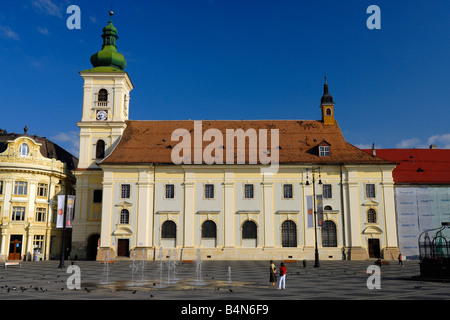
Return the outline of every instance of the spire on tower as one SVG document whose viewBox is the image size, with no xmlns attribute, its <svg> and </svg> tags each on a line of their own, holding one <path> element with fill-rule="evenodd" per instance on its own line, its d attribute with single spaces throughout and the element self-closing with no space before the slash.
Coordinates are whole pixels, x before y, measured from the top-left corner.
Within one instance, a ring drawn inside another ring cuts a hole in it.
<svg viewBox="0 0 450 320">
<path fill-rule="evenodd" d="M 101 67 L 111 68 L 115 69 L 124 70 L 127 64 L 124 56 L 117 51 L 116 42 L 118 38 L 118 32 L 113 24 L 112 19 L 114 12 L 111 10 L 109 13 L 110 19 L 107 25 L 103 29 L 103 36 L 102 34 L 103 42 L 102 49 L 96 53 L 91 56 L 91 62 L 94 68 Z"/>
<path fill-rule="evenodd" d="M 321 105 L 326 104 L 334 104 L 333 99 L 329 92 L 328 84 L 327 83 L 327 78 L 325 74 L 324 90 L 323 97 L 322 95 L 321 101 Z"/>
<path fill-rule="evenodd" d="M 333 125 L 335 124 L 334 113 L 334 104 L 333 97 L 330 95 L 326 75 L 324 76 L 325 80 L 323 90 L 323 95 L 321 99 L 321 103 L 320 107 L 322 111 L 322 122 L 326 125 Z"/>
</svg>

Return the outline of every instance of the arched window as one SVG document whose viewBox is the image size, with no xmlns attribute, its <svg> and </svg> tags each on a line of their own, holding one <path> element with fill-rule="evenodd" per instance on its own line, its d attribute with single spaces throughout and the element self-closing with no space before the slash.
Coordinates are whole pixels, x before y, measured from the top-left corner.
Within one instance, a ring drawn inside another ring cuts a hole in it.
<svg viewBox="0 0 450 320">
<path fill-rule="evenodd" d="M 105 142 L 101 139 L 97 141 L 96 146 L 96 159 L 103 159 L 105 156 Z"/>
<path fill-rule="evenodd" d="M 209 238 L 208 239 L 214 238 L 215 240 L 217 233 L 216 223 L 211 220 L 207 220 L 202 224 L 202 228 L 201 235 L 203 239 Z"/>
<path fill-rule="evenodd" d="M 368 208 L 367 215 L 367 222 L 370 223 L 377 223 L 377 213 L 375 209 L 371 208 L 369 210 Z"/>
<path fill-rule="evenodd" d="M 100 89 L 98 93 L 98 101 L 102 101 L 104 102 L 108 101 L 108 93 L 106 89 Z"/>
<path fill-rule="evenodd" d="M 327 108 L 325 112 L 326 114 L 326 116 L 331 116 L 332 115 L 332 111 L 331 108 Z"/>
<path fill-rule="evenodd" d="M 322 246 L 325 247 L 337 247 L 337 238 L 336 225 L 333 221 L 327 220 L 328 221 L 324 221 L 322 228 Z"/>
<path fill-rule="evenodd" d="M 168 220 L 162 224 L 161 234 L 161 238 L 166 239 L 175 239 L 176 237 L 176 226 L 175 222 Z"/>
<path fill-rule="evenodd" d="M 255 222 L 249 220 L 245 222 L 242 227 L 242 239 L 257 239 L 257 227 L 255 223 Z"/>
<path fill-rule="evenodd" d="M 120 215 L 120 224 L 129 224 L 129 211 L 126 209 L 122 209 Z"/>
<path fill-rule="evenodd" d="M 296 247 L 297 245 L 297 234 L 296 225 L 293 221 L 289 220 L 287 220 L 283 222 L 282 227 L 282 246 L 285 247 Z"/>
</svg>

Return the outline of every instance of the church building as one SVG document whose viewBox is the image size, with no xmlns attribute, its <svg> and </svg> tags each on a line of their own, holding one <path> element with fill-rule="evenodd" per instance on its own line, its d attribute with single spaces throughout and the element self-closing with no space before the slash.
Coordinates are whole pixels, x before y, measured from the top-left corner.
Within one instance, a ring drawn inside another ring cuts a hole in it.
<svg viewBox="0 0 450 320">
<path fill-rule="evenodd" d="M 181 120 L 153 121 L 129 120 L 129 108 L 140 108 L 130 104 L 133 84 L 125 69 L 127 60 L 117 50 L 118 33 L 111 20 L 103 30 L 103 48 L 91 57 L 93 68 L 79 72 L 85 83 L 81 121 L 77 123 L 80 129 L 80 144 L 79 163 L 76 172 L 76 203 L 72 237 L 72 257 L 95 259 L 129 257 L 132 250 L 150 260 L 159 259 L 161 247 L 165 257 L 170 252 L 180 260 L 195 260 L 199 248 L 203 259 L 220 260 L 252 259 L 257 260 L 313 260 L 317 252 L 321 260 L 360 260 L 372 258 L 397 259 L 398 251 L 392 171 L 397 164 L 365 152 L 345 141 L 336 119 L 338 112 L 325 80 L 317 120 L 287 120 L 201 121 Z"/>
</svg>

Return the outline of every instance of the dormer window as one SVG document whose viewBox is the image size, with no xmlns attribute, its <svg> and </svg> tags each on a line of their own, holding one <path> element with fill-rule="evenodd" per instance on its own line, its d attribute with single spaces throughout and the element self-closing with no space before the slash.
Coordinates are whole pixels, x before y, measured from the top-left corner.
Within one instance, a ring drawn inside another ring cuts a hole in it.
<svg viewBox="0 0 450 320">
<path fill-rule="evenodd" d="M 330 146 L 319 146 L 319 156 L 330 156 Z"/>
<path fill-rule="evenodd" d="M 29 146 L 25 143 L 24 143 L 20 146 L 19 150 L 21 157 L 27 157 L 29 153 Z"/>
</svg>

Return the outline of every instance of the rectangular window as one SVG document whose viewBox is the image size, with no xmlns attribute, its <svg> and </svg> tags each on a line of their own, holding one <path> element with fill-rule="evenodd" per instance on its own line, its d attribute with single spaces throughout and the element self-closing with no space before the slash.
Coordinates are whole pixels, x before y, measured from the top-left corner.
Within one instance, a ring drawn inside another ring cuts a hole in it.
<svg viewBox="0 0 450 320">
<path fill-rule="evenodd" d="M 25 207 L 21 207 L 15 206 L 13 208 L 11 220 L 14 221 L 24 221 L 25 215 Z"/>
<path fill-rule="evenodd" d="M 37 192 L 37 196 L 40 197 L 47 197 L 48 185 L 44 183 L 39 183 L 38 185 Z"/>
<path fill-rule="evenodd" d="M 35 235 L 33 239 L 33 249 L 37 249 L 42 253 L 44 245 L 44 236 L 42 235 Z"/>
<path fill-rule="evenodd" d="M 205 184 L 204 188 L 205 194 L 205 198 L 208 199 L 214 199 L 214 185 L 212 184 Z"/>
<path fill-rule="evenodd" d="M 253 199 L 254 197 L 254 185 L 252 184 L 245 184 L 244 189 L 244 198 L 247 199 Z"/>
<path fill-rule="evenodd" d="M 165 198 L 168 199 L 174 199 L 174 185 L 172 184 L 166 184 L 165 187 Z"/>
<path fill-rule="evenodd" d="M 330 156 L 330 147 L 328 146 L 319 146 L 319 156 Z"/>
<path fill-rule="evenodd" d="M 3 194 L 3 181 L 0 181 L 0 195 Z"/>
<path fill-rule="evenodd" d="M 38 207 L 36 210 L 35 221 L 40 222 L 45 222 L 46 210 L 46 208 Z"/>
<path fill-rule="evenodd" d="M 94 190 L 93 195 L 93 203 L 102 203 L 102 190 Z"/>
<path fill-rule="evenodd" d="M 15 184 L 14 191 L 14 195 L 27 195 L 27 189 L 28 183 L 23 181 L 16 181 Z"/>
<path fill-rule="evenodd" d="M 129 199 L 130 197 L 130 184 L 122 184 L 121 187 L 121 198 L 124 199 Z"/>
<path fill-rule="evenodd" d="M 51 218 L 51 223 L 55 224 L 57 219 L 57 207 L 53 207 L 51 210 L 50 216 Z"/>
<path fill-rule="evenodd" d="M 366 184 L 366 198 L 375 198 L 375 185 L 373 184 Z"/>
<path fill-rule="evenodd" d="M 292 199 L 293 197 L 293 193 L 292 184 L 284 184 L 283 187 L 283 198 L 286 199 Z"/>
<path fill-rule="evenodd" d="M 329 184 L 323 184 L 323 198 L 326 199 L 331 199 L 332 197 L 332 186 Z"/>
</svg>

